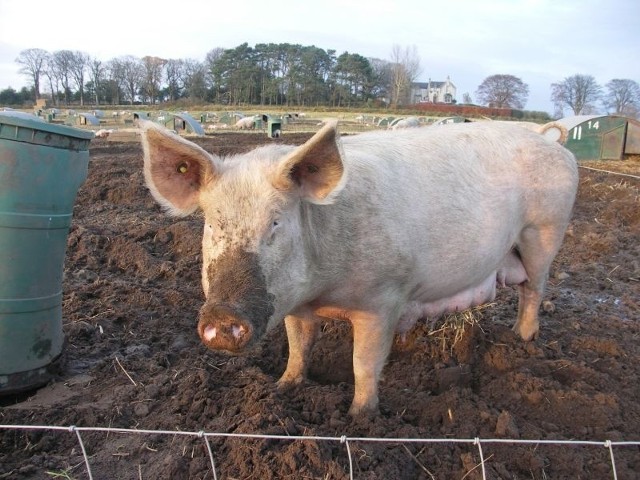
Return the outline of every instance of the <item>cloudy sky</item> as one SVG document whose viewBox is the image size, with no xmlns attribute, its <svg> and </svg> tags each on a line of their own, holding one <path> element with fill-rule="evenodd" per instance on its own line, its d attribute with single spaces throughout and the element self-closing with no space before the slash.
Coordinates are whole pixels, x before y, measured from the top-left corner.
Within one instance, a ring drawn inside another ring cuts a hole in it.
<svg viewBox="0 0 640 480">
<path fill-rule="evenodd" d="M 591 75 L 603 86 L 613 78 L 626 78 L 640 82 L 640 0 L 282 0 L 175 0 L 171 1 L 97 0 L 0 0 L 0 91 L 10 86 L 18 90 L 28 84 L 28 79 L 19 73 L 15 60 L 21 51 L 30 48 L 39 48 L 52 52 L 63 49 L 79 50 L 103 61 L 126 55 L 204 60 L 206 53 L 215 47 L 232 48 L 244 43 L 295 43 L 385 59 L 389 59 L 393 45 L 415 47 L 422 62 L 418 81 L 451 79 L 456 86 L 458 102 L 466 92 L 475 100 L 475 90 L 488 75 L 513 74 L 529 85 L 530 93 L 526 109 L 553 112 L 550 96 L 550 84 L 578 73 Z"/>
</svg>

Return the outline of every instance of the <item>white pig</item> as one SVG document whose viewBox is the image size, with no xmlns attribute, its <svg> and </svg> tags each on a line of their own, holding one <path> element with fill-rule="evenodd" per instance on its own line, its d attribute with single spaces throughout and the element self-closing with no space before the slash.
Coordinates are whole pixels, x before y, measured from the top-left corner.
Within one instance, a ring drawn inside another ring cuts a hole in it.
<svg viewBox="0 0 640 480">
<path fill-rule="evenodd" d="M 251 129 L 251 130 L 255 128 L 255 122 L 253 117 L 244 117 L 240 119 L 235 123 L 235 127 L 239 129 Z"/>
<path fill-rule="evenodd" d="M 144 170 L 147 185 L 157 201 L 175 215 L 187 215 L 200 208 L 204 214 L 202 282 L 206 299 L 201 309 L 197 329 L 203 343 L 211 349 L 237 352 L 247 349 L 284 318 L 290 351 L 286 370 L 278 382 L 283 387 L 302 382 L 308 369 L 308 358 L 323 318 L 347 320 L 353 325 L 355 392 L 349 413 L 377 412 L 379 378 L 396 332 L 406 332 L 421 317 L 431 317 L 492 301 L 497 284 L 518 285 L 519 307 L 514 331 L 526 341 L 536 338 L 539 329 L 538 314 L 550 265 L 562 242 L 576 194 L 578 179 L 576 160 L 567 149 L 519 126 L 477 123 L 368 133 L 339 139 L 336 121 L 331 121 L 302 146 L 270 145 L 224 160 L 152 123 L 143 126 Z"/>
</svg>

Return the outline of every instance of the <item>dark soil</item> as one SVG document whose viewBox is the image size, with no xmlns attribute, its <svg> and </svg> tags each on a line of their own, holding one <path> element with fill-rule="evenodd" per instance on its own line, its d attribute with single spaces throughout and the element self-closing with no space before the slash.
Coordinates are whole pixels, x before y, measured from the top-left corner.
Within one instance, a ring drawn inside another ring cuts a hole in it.
<svg viewBox="0 0 640 480">
<path fill-rule="evenodd" d="M 509 331 L 517 310 L 516 290 L 502 289 L 495 305 L 482 311 L 480 324 L 469 325 L 456 342 L 455 331 L 434 332 L 425 325 L 418 326 L 404 343 L 396 342 L 380 385 L 381 414 L 377 417 L 353 419 L 346 415 L 353 395 L 350 329 L 345 323 L 327 323 L 315 352 L 310 382 L 289 392 L 277 392 L 275 384 L 286 365 L 287 344 L 283 326 L 272 332 L 251 356 L 230 357 L 207 350 L 200 342 L 194 326 L 203 298 L 200 283 L 201 217 L 170 218 L 160 210 L 143 184 L 140 144 L 93 140 L 88 178 L 78 194 L 65 265 L 63 313 L 66 343 L 59 372 L 53 383 L 31 394 L 1 399 L 0 424 L 48 425 L 287 435 L 428 439 L 489 438 L 614 441 L 640 441 L 640 180 L 582 169 L 575 215 L 563 247 L 552 268 L 538 341 L 524 344 Z M 210 479 L 214 476 L 203 439 L 180 435 L 85 432 L 83 437 L 95 479 Z M 337 441 L 210 438 L 218 478 L 228 479 L 346 479 L 350 475 L 346 445 Z M 349 441 L 356 479 L 481 479 L 479 448 L 470 444 Z M 485 444 L 483 450 L 488 479 L 613 479 L 609 450 L 603 446 Z M 88 478 L 76 435 L 68 431 L 0 430 L 0 479 Z M 232 133 L 193 140 L 208 150 L 222 155 L 243 151 L 270 140 L 264 135 Z M 639 446 L 614 446 L 617 478 L 631 480 L 640 476 Z M 607 163 L 604 168 L 640 175 L 640 160 Z M 276 141 L 302 143 L 310 135 L 292 134 Z"/>
</svg>

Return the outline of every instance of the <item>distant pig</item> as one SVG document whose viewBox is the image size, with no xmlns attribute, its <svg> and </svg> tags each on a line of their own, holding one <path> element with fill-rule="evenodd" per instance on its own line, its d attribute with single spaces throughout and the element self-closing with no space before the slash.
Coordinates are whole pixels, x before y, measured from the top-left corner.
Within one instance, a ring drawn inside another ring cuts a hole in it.
<svg viewBox="0 0 640 480">
<path fill-rule="evenodd" d="M 255 122 L 253 117 L 243 117 L 236 122 L 235 127 L 239 129 L 254 129 L 255 127 Z"/>
<path fill-rule="evenodd" d="M 578 180 L 576 160 L 567 149 L 519 126 L 481 123 L 366 133 L 339 139 L 336 121 L 330 121 L 302 146 L 270 145 L 224 160 L 150 122 L 143 126 L 144 176 L 154 198 L 175 215 L 187 215 L 199 209 L 204 213 L 202 282 L 206 300 L 200 311 L 197 329 L 203 343 L 211 349 L 235 352 L 246 350 L 284 318 L 290 350 L 287 367 L 278 383 L 282 387 L 303 382 L 308 369 L 310 353 L 323 318 L 347 320 L 353 325 L 355 392 L 349 413 L 377 412 L 379 378 L 396 332 L 407 332 L 418 319 L 461 310 L 493 300 L 497 284 L 518 285 L 519 307 L 514 331 L 526 341 L 535 338 L 539 329 L 538 314 L 551 262 L 558 251 L 572 211 Z"/>
</svg>

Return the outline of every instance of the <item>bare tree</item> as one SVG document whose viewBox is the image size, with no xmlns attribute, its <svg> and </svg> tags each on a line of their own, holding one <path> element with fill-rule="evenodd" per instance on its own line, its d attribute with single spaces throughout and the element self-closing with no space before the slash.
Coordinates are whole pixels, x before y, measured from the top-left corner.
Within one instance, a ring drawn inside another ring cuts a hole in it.
<svg viewBox="0 0 640 480">
<path fill-rule="evenodd" d="M 416 46 L 402 48 L 401 46 L 394 44 L 391 53 L 391 88 L 389 89 L 391 96 L 390 103 L 393 108 L 403 104 L 408 103 L 409 99 L 411 84 L 417 77 L 421 71 L 420 62 Z"/>
<path fill-rule="evenodd" d="M 131 56 L 127 56 L 110 60 L 110 70 L 112 79 L 114 79 L 125 95 L 130 101 L 133 104 L 144 79 L 144 72 L 141 62 L 138 58 Z"/>
<path fill-rule="evenodd" d="M 224 54 L 224 49 L 220 47 L 216 47 L 207 53 L 204 62 L 207 73 L 208 81 L 213 87 L 214 93 L 214 99 L 217 103 L 221 103 L 222 89 L 222 80 L 220 75 L 216 66 Z"/>
<path fill-rule="evenodd" d="M 72 51 L 70 58 L 70 73 L 78 90 L 80 97 L 80 105 L 84 106 L 84 82 L 85 74 L 90 62 L 90 58 L 88 54 L 80 51 Z"/>
<path fill-rule="evenodd" d="M 41 76 L 45 68 L 50 55 L 46 50 L 36 48 L 32 48 L 21 51 L 15 61 L 17 63 L 21 65 L 19 72 L 20 73 L 28 76 L 34 85 L 35 98 L 36 100 L 40 98 L 40 88 Z"/>
<path fill-rule="evenodd" d="M 107 62 L 106 67 L 106 84 L 107 96 L 110 97 L 113 104 L 121 104 L 126 96 L 124 92 L 126 86 L 125 82 L 124 65 L 122 59 L 114 58 Z"/>
<path fill-rule="evenodd" d="M 391 63 L 387 60 L 375 58 L 368 58 L 368 59 L 373 71 L 374 83 L 372 87 L 371 94 L 377 98 L 389 98 L 389 89 L 392 83 Z"/>
<path fill-rule="evenodd" d="M 497 74 L 488 77 L 481 83 L 476 92 L 476 96 L 480 103 L 496 108 L 510 108 L 523 109 L 528 98 L 529 90 L 529 86 L 516 76 L 505 74 Z"/>
<path fill-rule="evenodd" d="M 106 79 L 107 87 L 109 91 L 108 95 L 111 99 L 112 103 L 116 104 L 120 104 L 124 96 L 123 92 L 124 88 L 122 69 L 119 59 L 113 58 L 106 63 Z"/>
<path fill-rule="evenodd" d="M 72 65 L 74 62 L 74 53 L 69 50 L 60 50 L 53 53 L 53 62 L 52 66 L 58 79 L 59 79 L 62 86 L 66 105 L 70 104 L 71 88 L 70 89 Z"/>
<path fill-rule="evenodd" d="M 471 95 L 467 92 L 465 92 L 462 97 L 462 102 L 465 104 L 471 104 L 473 103 Z"/>
<path fill-rule="evenodd" d="M 595 111 L 595 103 L 599 100 L 601 93 L 601 88 L 597 83 L 593 76 L 580 74 L 576 74 L 572 76 L 565 78 L 562 82 L 551 85 L 552 92 L 551 99 L 556 108 L 556 112 L 562 112 L 566 106 L 571 109 L 575 115 L 587 114 Z"/>
<path fill-rule="evenodd" d="M 142 57 L 142 66 L 144 74 L 143 91 L 147 96 L 151 104 L 155 104 L 159 93 L 163 75 L 164 68 L 167 63 L 167 60 L 157 57 L 149 56 Z"/>
<path fill-rule="evenodd" d="M 194 100 L 204 101 L 206 99 L 208 86 L 209 83 L 205 64 L 193 59 L 188 59 L 184 61 L 184 86 L 186 96 Z"/>
<path fill-rule="evenodd" d="M 174 101 L 178 99 L 182 96 L 184 88 L 185 66 L 185 61 L 181 59 L 169 59 L 167 62 L 165 67 L 166 87 L 167 94 L 170 101 Z"/>
<path fill-rule="evenodd" d="M 102 61 L 98 60 L 97 58 L 89 59 L 89 67 L 90 77 L 93 84 L 95 100 L 96 107 L 100 104 L 100 92 L 102 88 L 102 83 L 104 79 L 106 69 Z"/>
<path fill-rule="evenodd" d="M 210 70 L 212 69 L 214 64 L 221 58 L 224 53 L 224 48 L 218 47 L 211 50 L 206 54 L 205 61 L 206 67 Z"/>
<path fill-rule="evenodd" d="M 604 106 L 617 114 L 632 116 L 636 114 L 640 105 L 640 85 L 635 81 L 628 79 L 613 79 L 605 85 L 607 92 L 603 100 Z"/>
<path fill-rule="evenodd" d="M 60 86 L 61 82 L 56 65 L 54 57 L 50 54 L 45 65 L 43 72 L 44 76 L 48 79 L 51 95 L 55 106 L 59 106 L 60 94 Z"/>
</svg>

